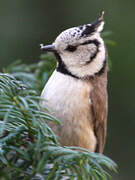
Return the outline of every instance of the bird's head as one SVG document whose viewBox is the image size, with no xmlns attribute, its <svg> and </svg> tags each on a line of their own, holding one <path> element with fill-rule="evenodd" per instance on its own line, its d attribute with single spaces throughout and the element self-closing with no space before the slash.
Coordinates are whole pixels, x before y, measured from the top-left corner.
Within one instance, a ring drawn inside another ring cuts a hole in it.
<svg viewBox="0 0 135 180">
<path fill-rule="evenodd" d="M 100 35 L 100 33 L 103 29 L 104 24 L 103 17 L 104 12 L 102 12 L 102 13 L 98 18 L 97 20 L 90 24 L 86 24 L 81 26 L 71 28 L 64 31 L 58 36 L 52 45 L 49 45 L 45 46 L 41 45 L 41 49 L 45 51 L 49 51 L 54 52 L 58 61 L 57 70 L 61 72 L 66 74 L 69 73 L 74 76 L 81 78 L 88 76 L 93 76 L 101 70 L 104 64 L 105 56 L 105 49 L 103 40 Z"/>
</svg>

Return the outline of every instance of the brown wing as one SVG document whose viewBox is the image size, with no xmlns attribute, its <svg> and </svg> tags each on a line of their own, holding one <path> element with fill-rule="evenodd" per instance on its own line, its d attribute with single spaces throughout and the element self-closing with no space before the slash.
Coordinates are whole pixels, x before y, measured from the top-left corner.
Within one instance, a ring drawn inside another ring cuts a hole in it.
<svg viewBox="0 0 135 180">
<path fill-rule="evenodd" d="M 108 107 L 107 98 L 108 100 L 107 95 L 107 69 L 106 72 L 100 77 L 99 77 L 93 81 L 93 90 L 90 95 L 91 103 L 91 107 L 93 116 L 94 132 L 97 139 L 97 145 L 95 151 L 96 152 L 102 153 L 104 148 L 106 136 L 106 130 L 107 112 Z"/>
</svg>

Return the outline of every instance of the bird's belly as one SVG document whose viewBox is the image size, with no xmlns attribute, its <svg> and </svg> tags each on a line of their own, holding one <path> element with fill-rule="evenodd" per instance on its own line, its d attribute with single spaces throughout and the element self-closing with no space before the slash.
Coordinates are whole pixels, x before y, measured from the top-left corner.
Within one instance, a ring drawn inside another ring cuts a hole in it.
<svg viewBox="0 0 135 180">
<path fill-rule="evenodd" d="M 96 139 L 93 132 L 93 124 L 92 120 L 89 95 L 91 88 L 91 87 L 86 84 L 81 82 L 81 81 L 71 78 L 67 76 L 63 77 L 63 75 L 59 74 L 56 72 L 57 73 L 52 75 L 58 76 L 57 78 L 53 76 L 50 78 L 43 91 L 41 96 L 45 99 L 44 104 L 50 111 L 52 115 L 59 119 L 62 123 L 60 126 L 53 123 L 49 123 L 49 124 L 57 135 L 59 136 L 59 140 L 62 145 L 71 146 L 78 146 L 86 148 L 92 151 L 94 151 L 96 144 Z"/>
</svg>

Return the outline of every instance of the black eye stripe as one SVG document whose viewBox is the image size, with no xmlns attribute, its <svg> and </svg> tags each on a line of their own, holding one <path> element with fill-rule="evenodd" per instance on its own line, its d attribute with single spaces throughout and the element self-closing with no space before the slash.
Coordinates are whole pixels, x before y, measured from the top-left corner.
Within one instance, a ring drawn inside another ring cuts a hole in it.
<svg viewBox="0 0 135 180">
<path fill-rule="evenodd" d="M 69 44 L 65 50 L 71 52 L 72 52 L 76 51 L 77 47 L 81 45 L 93 44 L 98 48 L 100 44 L 100 42 L 98 40 L 94 39 L 92 40 L 88 40 L 76 46 L 70 45 Z"/>
<path fill-rule="evenodd" d="M 98 40 L 94 39 L 92 40 L 90 40 L 86 41 L 80 45 L 94 44 L 98 47 L 99 47 L 100 43 Z"/>
<path fill-rule="evenodd" d="M 68 45 L 66 49 L 65 50 L 72 52 L 73 52 L 78 48 L 76 46 Z"/>
</svg>

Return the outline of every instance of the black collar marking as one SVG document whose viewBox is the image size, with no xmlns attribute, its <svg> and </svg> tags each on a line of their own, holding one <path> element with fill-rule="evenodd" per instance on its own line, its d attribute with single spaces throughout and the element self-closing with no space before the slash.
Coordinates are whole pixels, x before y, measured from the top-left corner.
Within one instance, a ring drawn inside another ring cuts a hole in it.
<svg viewBox="0 0 135 180">
<path fill-rule="evenodd" d="M 55 56 L 58 62 L 58 65 L 56 69 L 57 71 L 62 73 L 66 75 L 68 75 L 74 78 L 79 79 L 81 79 L 77 76 L 72 74 L 66 67 L 66 66 L 62 60 L 60 56 L 57 52 L 55 52 Z"/>
<path fill-rule="evenodd" d="M 102 68 L 97 72 L 93 75 L 91 76 L 82 77 L 82 78 L 75 75 L 70 72 L 66 67 L 66 66 L 62 60 L 60 56 L 57 52 L 55 52 L 55 56 L 58 62 L 58 67 L 57 65 L 56 71 L 57 71 L 66 75 L 68 75 L 76 79 L 85 79 L 83 80 L 88 79 L 94 79 L 95 76 L 100 76 L 104 73 L 107 62 L 106 58 L 104 59 Z"/>
</svg>

